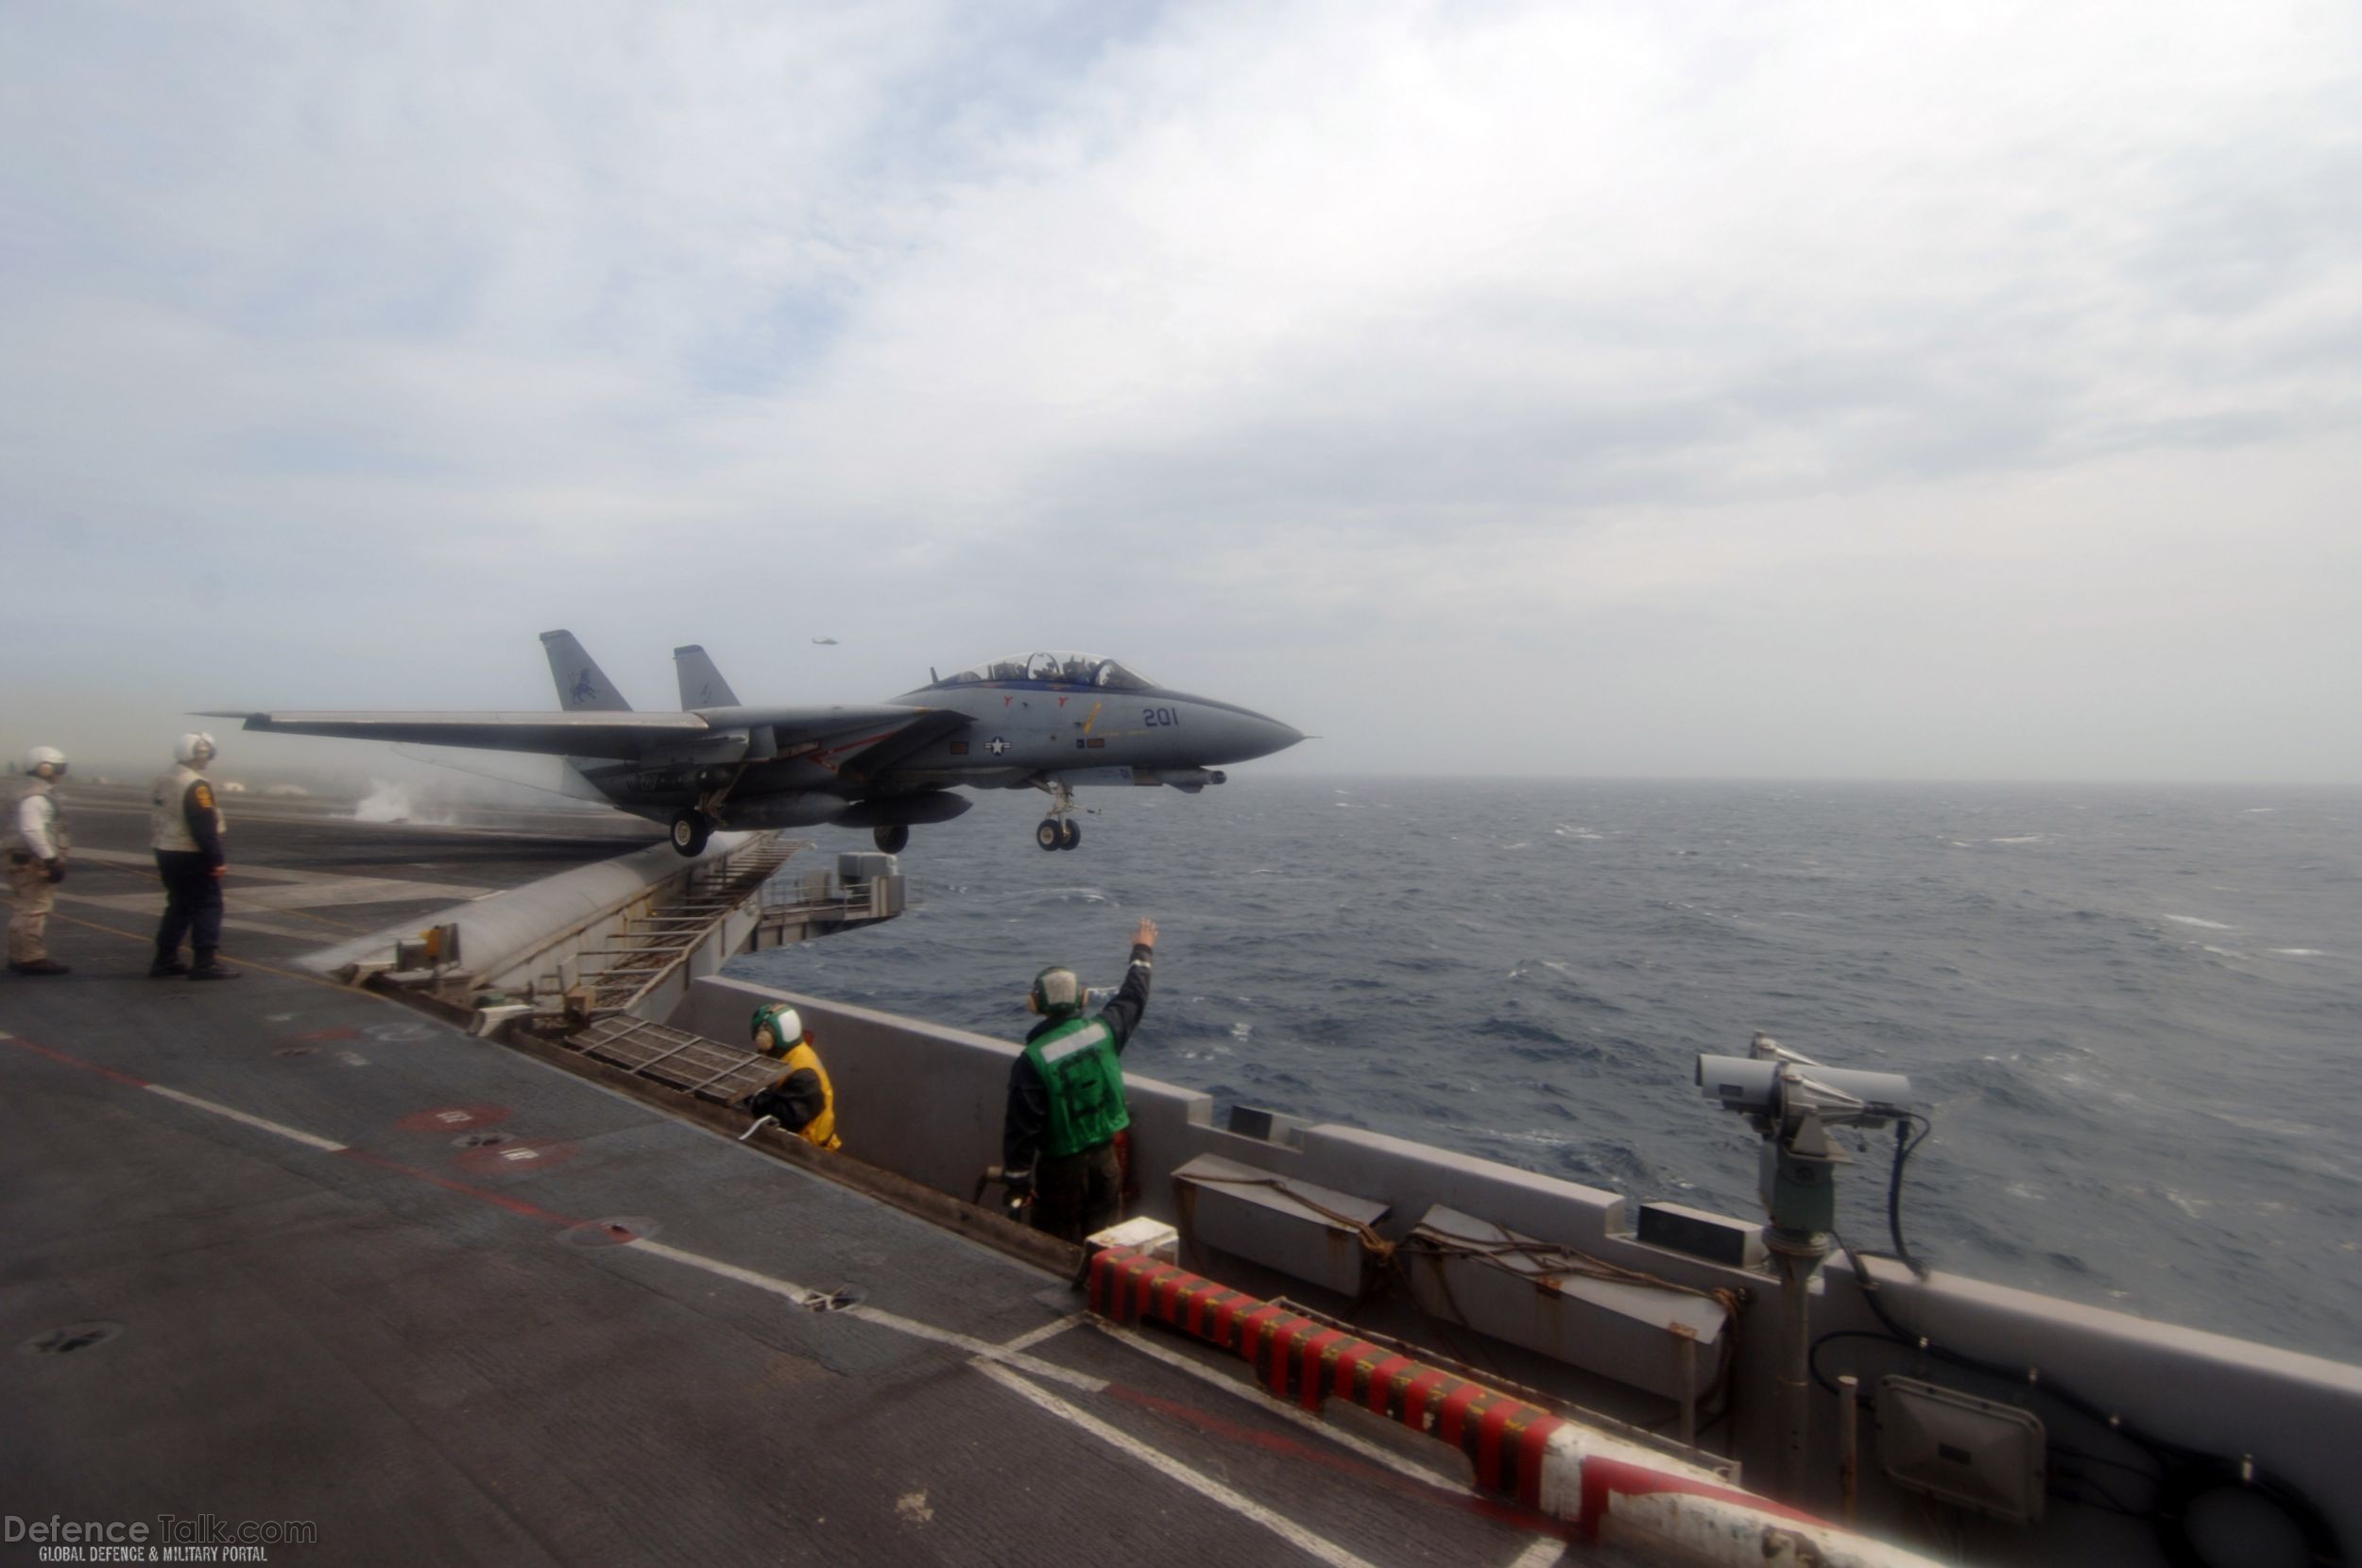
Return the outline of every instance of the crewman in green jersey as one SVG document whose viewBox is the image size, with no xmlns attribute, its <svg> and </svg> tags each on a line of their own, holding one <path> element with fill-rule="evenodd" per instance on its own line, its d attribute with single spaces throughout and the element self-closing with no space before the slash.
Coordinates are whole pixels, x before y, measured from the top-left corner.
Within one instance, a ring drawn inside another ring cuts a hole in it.
<svg viewBox="0 0 2362 1568">
<path fill-rule="evenodd" d="M 1012 1202 L 1030 1202 L 1030 1221 L 1039 1229 L 1075 1243 L 1120 1219 L 1121 1173 L 1113 1141 L 1129 1122 L 1119 1058 L 1148 1003 L 1157 927 L 1144 917 L 1136 928 L 1128 973 L 1116 997 L 1094 1016 L 1084 1017 L 1085 992 L 1074 971 L 1056 965 L 1037 974 L 1027 997 L 1030 1009 L 1041 1016 L 1010 1071 L 1002 1165 Z"/>
</svg>

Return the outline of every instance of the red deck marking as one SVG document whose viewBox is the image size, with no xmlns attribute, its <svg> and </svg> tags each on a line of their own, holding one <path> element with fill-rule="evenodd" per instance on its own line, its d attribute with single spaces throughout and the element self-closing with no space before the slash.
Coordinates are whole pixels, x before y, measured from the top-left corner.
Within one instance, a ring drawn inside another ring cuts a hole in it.
<svg viewBox="0 0 2362 1568">
<path fill-rule="evenodd" d="M 1570 1525 L 1513 1504 L 1467 1494 L 1441 1481 L 1424 1481 L 1287 1434 L 1259 1430 L 1172 1400 L 1112 1383 L 1104 1391 L 1106 1396 L 1264 1452 L 1299 1459 L 1327 1470 L 1364 1480 L 1446 1509 L 1505 1523 L 1526 1531 L 1571 1541 L 1576 1537 Z"/>
<path fill-rule="evenodd" d="M 1136 1318 L 1145 1318 L 1157 1313 L 1157 1287 L 1163 1278 L 1182 1272 L 1173 1266 L 1149 1256 L 1136 1260 L 1132 1276 L 1135 1289 L 1135 1299 L 1132 1315 Z"/>
<path fill-rule="evenodd" d="M 426 1182 L 448 1190 L 463 1194 L 523 1217 L 564 1227 L 568 1227 L 588 1222 L 550 1211 L 502 1193 L 471 1185 L 357 1149 L 348 1148 L 341 1151 L 343 1156 L 361 1163 Z"/>
<path fill-rule="evenodd" d="M 457 1133 L 502 1124 L 509 1120 L 514 1113 L 506 1106 L 478 1104 L 439 1106 L 403 1116 L 395 1124 L 397 1130 L 407 1133 Z"/>
<path fill-rule="evenodd" d="M 1126 1322 L 1135 1321 L 1138 1315 L 1134 1310 L 1134 1282 L 1137 1276 L 1152 1260 L 1145 1256 L 1127 1250 L 1109 1254 L 1111 1261 L 1105 1276 L 1106 1314 L 1116 1321 Z"/>
<path fill-rule="evenodd" d="M 1113 1320 L 1120 1316 L 1120 1300 L 1126 1264 L 1133 1254 L 1122 1249 L 1110 1249 L 1096 1254 L 1093 1259 L 1091 1275 L 1094 1309 Z"/>
<path fill-rule="evenodd" d="M 1507 1438 L 1513 1422 L 1537 1413 L 1533 1407 L 1516 1400 L 1501 1398 L 1486 1406 L 1479 1416 L 1475 1459 L 1477 1478 L 1481 1484 L 1493 1491 L 1513 1491 L 1513 1486 L 1505 1485 L 1502 1468 Z"/>
<path fill-rule="evenodd" d="M 1166 1294 L 1169 1298 L 1162 1315 L 1166 1321 L 1177 1327 L 1184 1323 L 1193 1308 L 1194 1302 L 1198 1295 L 1209 1284 L 1200 1276 L 1185 1273 L 1179 1276 Z"/>
<path fill-rule="evenodd" d="M 1253 1366 L 1258 1366 L 1262 1338 L 1265 1328 L 1285 1315 L 1282 1308 L 1262 1302 L 1237 1321 L 1237 1337 L 1234 1347 L 1240 1355 Z"/>
<path fill-rule="evenodd" d="M 1288 1389 L 1295 1350 L 1305 1337 L 1319 1326 L 1309 1320 L 1291 1314 L 1267 1326 L 1264 1343 L 1268 1353 L 1261 1363 L 1266 1379 L 1275 1394 L 1284 1397 Z"/>
<path fill-rule="evenodd" d="M 1385 1354 L 1381 1348 L 1366 1340 L 1355 1340 L 1336 1361 L 1330 1383 L 1330 1391 L 1359 1404 L 1362 1401 L 1370 1370 Z"/>
<path fill-rule="evenodd" d="M 1099 1255 L 1108 1261 L 1103 1281 L 1106 1298 L 1104 1310 L 1113 1321 L 1127 1321 L 1125 1308 L 1128 1298 L 1128 1284 L 1135 1255 L 1127 1252 L 1107 1252 Z"/>
<path fill-rule="evenodd" d="M 20 1036 L 10 1034 L 9 1042 L 35 1053 L 126 1085 L 145 1089 L 152 1086 L 148 1081 L 77 1057 L 66 1052 L 34 1043 Z"/>
<path fill-rule="evenodd" d="M 556 1140 L 522 1140 L 464 1149 L 454 1157 L 454 1164 L 462 1169 L 478 1176 L 506 1173 L 520 1173 L 547 1168 L 569 1162 L 578 1151 L 573 1144 Z"/>
<path fill-rule="evenodd" d="M 1193 1273 L 1126 1250 L 1107 1249 L 1092 1257 L 1089 1281 L 1094 1310 L 1118 1321 L 1149 1314 L 1233 1350 L 1278 1398 L 1293 1394 L 1311 1411 L 1332 1391 L 1469 1454 L 1479 1488 L 1515 1495 L 1515 1507 L 1454 1498 L 1527 1527 L 1573 1540 L 1593 1540 L 1614 1495 L 1674 1492 L 1735 1504 L 1771 1517 L 1819 1525 L 1823 1520 L 1734 1490 L 1618 1461 L 1592 1458 L 1583 1463 L 1580 1514 L 1570 1525 L 1535 1514 L 1551 1438 L 1568 1423 L 1532 1405 L 1446 1372 L 1270 1302 L 1258 1300 Z M 1106 1392 L 1263 1446 L 1302 1450 L 1291 1440 L 1225 1425 L 1200 1412 L 1110 1384 Z M 1321 1462 L 1367 1470 L 1313 1451 L 1301 1450 Z M 503 1196 L 462 1187 L 488 1201 L 516 1206 Z M 1413 1491 L 1439 1490 L 1412 1482 Z M 1403 1483 L 1380 1471 L 1390 1485 Z"/>
<path fill-rule="evenodd" d="M 1595 1540 L 1600 1521 L 1606 1515 L 1612 1495 L 1638 1496 L 1664 1493 L 1692 1496 L 1736 1505 L 1760 1513 L 1803 1524 L 1825 1526 L 1828 1522 L 1764 1498 L 1616 1459 L 1594 1457 L 1582 1461 L 1581 1507 L 1576 1525 L 1585 1540 Z"/>
<path fill-rule="evenodd" d="M 1188 1332 L 1198 1338 L 1223 1342 L 1219 1325 L 1229 1321 L 1226 1314 L 1236 1309 L 1234 1304 L 1242 1299 L 1240 1292 L 1207 1279 L 1205 1288 L 1192 1301 L 1189 1312 Z"/>
<path fill-rule="evenodd" d="M 1242 1311 L 1256 1304 L 1256 1299 L 1240 1292 L 1233 1292 L 1216 1304 L 1212 1340 L 1219 1346 L 1226 1349 L 1234 1347 L 1238 1337 L 1240 1317 Z"/>
<path fill-rule="evenodd" d="M 1314 1411 L 1319 1409 L 1327 1388 L 1331 1371 L 1339 1353 L 1352 1342 L 1349 1336 L 1331 1327 L 1312 1335 L 1302 1342 L 1298 1355 L 1298 1396 L 1304 1408 Z"/>
<path fill-rule="evenodd" d="M 1152 1296 L 1158 1319 L 1169 1323 L 1176 1321 L 1179 1314 L 1179 1302 L 1182 1291 L 1203 1283 L 1201 1277 L 1176 1270 L 1159 1278 L 1152 1288 Z"/>
<path fill-rule="evenodd" d="M 1292 1382 L 1297 1355 L 1302 1342 L 1319 1326 L 1298 1315 L 1292 1315 L 1271 1327 L 1267 1337 L 1269 1350 L 1266 1368 L 1266 1379 L 1274 1394 L 1285 1398 Z"/>
<path fill-rule="evenodd" d="M 1437 1427 L 1437 1436 L 1447 1444 L 1460 1448 L 1466 1420 L 1479 1401 L 1498 1398 L 1492 1391 L 1473 1383 L 1463 1383 L 1444 1401 Z"/>
<path fill-rule="evenodd" d="M 1399 1394 L 1408 1377 L 1415 1370 L 1415 1363 L 1406 1356 L 1396 1354 L 1380 1360 L 1370 1372 L 1366 1403 L 1368 1408 L 1381 1416 L 1395 1413 L 1390 1407 L 1393 1398 Z"/>
<path fill-rule="evenodd" d="M 1116 1249 L 1104 1249 L 1090 1256 L 1087 1276 L 1087 1300 L 1091 1312 L 1107 1317 L 1105 1283 L 1114 1267 Z"/>
<path fill-rule="evenodd" d="M 1528 1506 L 1539 1507 L 1539 1491 L 1545 1455 L 1550 1439 L 1566 1423 L 1559 1418 L 1545 1413 L 1530 1423 L 1517 1436 L 1517 1495 L 1520 1502 Z"/>
<path fill-rule="evenodd" d="M 1430 1396 L 1445 1383 L 1451 1380 L 1447 1374 L 1438 1370 L 1420 1368 L 1404 1389 L 1402 1403 L 1395 1418 L 1402 1423 L 1423 1433 L 1429 1429 L 1428 1412 Z"/>
<path fill-rule="evenodd" d="M 1153 1279 L 1153 1270 L 1158 1267 L 1156 1260 L 1144 1254 L 1130 1259 L 1125 1266 L 1124 1288 L 1127 1298 L 1125 1312 L 1127 1319 L 1135 1320 L 1146 1316 L 1149 1297 L 1149 1287 Z"/>
</svg>

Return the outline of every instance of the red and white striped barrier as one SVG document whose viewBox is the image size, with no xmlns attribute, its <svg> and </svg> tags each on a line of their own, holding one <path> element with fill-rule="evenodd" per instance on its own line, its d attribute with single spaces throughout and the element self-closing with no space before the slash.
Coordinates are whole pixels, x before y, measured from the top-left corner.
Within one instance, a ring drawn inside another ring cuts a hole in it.
<svg viewBox="0 0 2362 1568">
<path fill-rule="evenodd" d="M 1317 1412 L 1327 1398 L 1344 1398 L 1459 1448 L 1473 1463 L 1477 1485 L 1572 1525 L 1580 1540 L 1647 1538 L 1738 1568 L 1936 1568 L 1930 1559 L 1860 1536 L 1727 1484 L 1717 1474 L 1550 1414 L 1541 1408 L 1124 1247 L 1097 1252 L 1088 1271 L 1090 1310 L 1115 1323 L 1157 1321 L 1242 1356 L 1272 1393 Z"/>
</svg>

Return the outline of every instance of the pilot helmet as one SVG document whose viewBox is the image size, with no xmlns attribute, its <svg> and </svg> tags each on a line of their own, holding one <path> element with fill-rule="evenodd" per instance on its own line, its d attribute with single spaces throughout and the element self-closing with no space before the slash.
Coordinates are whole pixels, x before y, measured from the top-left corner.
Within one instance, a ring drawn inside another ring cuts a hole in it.
<svg viewBox="0 0 2362 1568">
<path fill-rule="evenodd" d="M 760 1035 L 767 1025 L 773 1032 L 773 1053 L 783 1054 L 803 1039 L 804 1032 L 799 1014 L 793 1007 L 782 1004 L 765 1004 L 755 1009 L 750 1024 L 750 1034 Z"/>
<path fill-rule="evenodd" d="M 175 752 L 176 760 L 186 765 L 200 766 L 214 758 L 218 754 L 214 739 L 209 733 L 189 732 L 180 736 L 176 743 Z"/>
<path fill-rule="evenodd" d="M 1080 1012 L 1083 1000 L 1083 989 L 1076 974 L 1066 966 L 1051 966 L 1040 971 L 1034 980 L 1028 1001 L 1034 1012 L 1052 1018 L 1067 1017 Z"/>
<path fill-rule="evenodd" d="M 55 770 L 52 776 L 61 775 L 67 771 L 68 763 L 65 755 L 56 748 L 43 745 L 31 747 L 26 755 L 25 771 L 28 774 L 38 775 L 45 767 Z"/>
</svg>

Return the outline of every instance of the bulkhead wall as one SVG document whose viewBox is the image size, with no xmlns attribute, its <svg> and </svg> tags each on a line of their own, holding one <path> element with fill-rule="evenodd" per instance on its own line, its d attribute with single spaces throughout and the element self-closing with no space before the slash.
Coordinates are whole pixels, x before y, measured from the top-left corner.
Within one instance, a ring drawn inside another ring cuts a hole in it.
<svg viewBox="0 0 2362 1568">
<path fill-rule="evenodd" d="M 1926 1279 L 1873 1259 L 1888 1310 L 1910 1331 L 1997 1366 L 2031 1369 L 2150 1433 L 2207 1452 L 2252 1458 L 2317 1504 L 2352 1552 L 2362 1551 L 2362 1490 L 2348 1483 L 2362 1462 L 2362 1369 L 1938 1272 Z M 1631 1235 L 1623 1196 L 1356 1128 L 1291 1125 L 1273 1142 L 1214 1127 L 1210 1097 L 1138 1075 L 1136 1046 L 1126 1065 L 1139 1212 L 1175 1222 L 1174 1169 L 1206 1153 L 1389 1205 L 1381 1232 L 1395 1240 L 1436 1203 L 1698 1289 L 1743 1289 L 1751 1297 L 1736 1337 L 1735 1413 L 1711 1446 L 1741 1457 L 1750 1475 L 1771 1475 L 1781 1445 L 1775 1404 L 1777 1287 L 1768 1271 L 1735 1269 L 1640 1243 Z M 671 1022 L 719 1040 L 743 1041 L 757 1003 L 787 999 L 804 1013 L 832 1076 L 847 1151 L 945 1192 L 967 1198 L 986 1166 L 998 1164 L 1008 1076 L 1027 1017 L 1013 1005 L 1008 1041 L 718 976 L 696 980 Z M 2058 1505 L 2032 1529 L 1943 1509 L 1943 1530 L 1959 1560 L 2089 1565 L 2159 1561 L 2153 1524 L 2092 1508 Z M 1857 1371 L 1869 1390 L 1887 1373 L 1911 1375 L 2037 1409 L 2057 1444 L 2121 1457 L 2105 1433 L 2055 1400 L 1878 1340 L 1845 1339 L 1826 1355 L 1830 1371 Z M 1863 1523 L 1908 1537 L 1924 1536 L 1930 1506 L 1889 1484 L 1877 1467 L 1874 1406 L 1863 1424 Z M 1880 1326 L 1841 1255 L 1814 1282 L 1814 1330 L 1868 1332 Z M 1835 1400 L 1814 1392 L 1808 1508 L 1836 1511 Z"/>
</svg>

